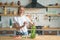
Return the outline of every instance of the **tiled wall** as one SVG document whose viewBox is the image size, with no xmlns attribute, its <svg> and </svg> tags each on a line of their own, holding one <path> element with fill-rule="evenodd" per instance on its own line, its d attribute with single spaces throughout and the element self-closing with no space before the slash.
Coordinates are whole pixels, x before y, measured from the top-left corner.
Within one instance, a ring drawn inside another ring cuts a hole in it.
<svg viewBox="0 0 60 40">
<path fill-rule="evenodd" d="M 26 9 L 25 11 L 25 15 L 26 13 L 29 14 L 34 15 L 31 17 L 35 19 L 36 15 L 38 18 L 39 19 L 33 21 L 37 24 L 35 25 L 42 25 L 42 26 L 46 25 L 50 25 L 50 27 L 60 27 L 60 17 L 53 17 L 51 18 L 55 18 L 49 22 L 48 20 L 44 20 L 44 15 L 48 13 L 52 13 L 57 14 L 55 13 L 60 13 L 60 8 L 49 8 L 47 13 L 46 10 L 47 9 Z M 47 1 L 43 0 L 38 0 L 39 3 L 46 6 L 46 5 L 51 4 L 59 3 L 60 5 L 60 0 L 45 0 Z M 2 24 L 3 27 L 9 26 L 9 18 L 13 18 L 14 17 L 6 16 L 2 16 L 2 22 L 1 20 Z M 21 1 L 21 5 L 24 5 L 25 6 L 31 2 L 30 0 L 19 0 Z M 14 1 L 16 4 L 18 0 L 4 0 L 0 0 L 0 3 L 2 1 L 3 3 L 7 1 L 7 2 L 11 2 Z M 0 7 L 0 11 L 3 12 L 1 8 Z"/>
<path fill-rule="evenodd" d="M 11 19 L 13 23 L 13 15 L 12 17 L 10 16 L 2 16 L 1 21 L 2 19 L 1 24 L 2 22 L 2 27 L 9 27 L 10 18 Z"/>
<path fill-rule="evenodd" d="M 47 14 L 47 13 L 49 14 L 49 13 L 57 14 L 60 13 L 59 11 L 59 9 L 56 8 L 56 9 L 49 9 L 49 11 L 48 12 L 46 12 L 46 9 L 29 9 L 29 10 L 26 10 L 26 13 L 30 14 L 29 13 L 34 16 L 32 16 L 35 20 L 34 21 L 36 23 L 36 25 L 41 25 L 41 26 L 47 25 L 48 26 L 49 25 L 50 27 L 60 27 L 59 23 L 60 24 L 60 17 L 51 17 L 51 21 L 49 22 L 49 20 L 48 19 L 46 20 L 44 19 L 45 17 L 44 17 L 45 14 Z M 35 19 L 35 17 L 38 17 L 38 19 Z M 53 12 L 53 11 L 56 11 L 56 12 Z M 31 10 L 31 13 L 30 10 Z M 49 11 L 51 11 L 49 12 Z"/>
</svg>

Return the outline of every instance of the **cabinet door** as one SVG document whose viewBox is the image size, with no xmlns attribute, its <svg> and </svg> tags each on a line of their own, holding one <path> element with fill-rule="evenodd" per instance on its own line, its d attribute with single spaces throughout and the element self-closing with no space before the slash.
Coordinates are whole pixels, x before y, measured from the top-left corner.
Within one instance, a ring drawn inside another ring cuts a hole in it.
<svg viewBox="0 0 60 40">
<path fill-rule="evenodd" d="M 6 31 L 0 31 L 0 35 L 5 35 L 6 33 Z"/>
<path fill-rule="evenodd" d="M 44 34 L 47 35 L 57 35 L 57 31 L 45 31 Z"/>
<path fill-rule="evenodd" d="M 14 34 L 14 32 L 12 31 L 7 31 L 6 34 Z"/>
</svg>

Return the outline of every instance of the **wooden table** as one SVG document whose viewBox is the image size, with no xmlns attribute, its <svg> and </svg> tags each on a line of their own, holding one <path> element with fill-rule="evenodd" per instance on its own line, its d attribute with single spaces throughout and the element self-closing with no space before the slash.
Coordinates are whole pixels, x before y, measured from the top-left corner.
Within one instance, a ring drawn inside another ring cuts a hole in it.
<svg viewBox="0 0 60 40">
<path fill-rule="evenodd" d="M 56 36 L 52 35 L 53 36 L 49 35 L 43 35 L 41 36 L 40 34 L 39 36 L 35 36 L 37 37 L 33 39 L 29 38 L 17 38 L 6 36 L 0 36 L 0 40 L 60 40 L 60 36 Z"/>
</svg>

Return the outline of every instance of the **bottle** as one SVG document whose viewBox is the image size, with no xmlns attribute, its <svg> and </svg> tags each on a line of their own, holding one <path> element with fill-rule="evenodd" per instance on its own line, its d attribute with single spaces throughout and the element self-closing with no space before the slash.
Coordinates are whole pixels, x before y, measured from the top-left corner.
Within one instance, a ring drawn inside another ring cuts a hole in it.
<svg viewBox="0 0 60 40">
<path fill-rule="evenodd" d="M 32 39 L 36 37 L 36 26 L 33 25 L 31 29 L 31 36 L 30 36 Z"/>
<path fill-rule="evenodd" d="M 7 14 L 7 10 L 5 6 L 3 10 L 5 15 Z"/>
<path fill-rule="evenodd" d="M 20 5 L 20 1 L 18 1 L 17 4 Z"/>
<path fill-rule="evenodd" d="M 12 27 L 12 20 L 10 18 L 9 25 L 11 29 Z"/>
<path fill-rule="evenodd" d="M 14 9 L 14 15 L 18 15 L 15 13 L 17 13 Z"/>
</svg>

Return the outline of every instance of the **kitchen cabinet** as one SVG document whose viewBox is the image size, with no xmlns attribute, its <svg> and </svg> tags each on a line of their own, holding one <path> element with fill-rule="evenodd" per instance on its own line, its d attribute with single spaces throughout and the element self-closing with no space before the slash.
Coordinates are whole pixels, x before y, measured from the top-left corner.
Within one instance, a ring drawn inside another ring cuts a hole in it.
<svg viewBox="0 0 60 40">
<path fill-rule="evenodd" d="M 15 36 L 16 34 L 16 29 L 14 28 L 0 28 L 0 36 Z"/>
<path fill-rule="evenodd" d="M 44 35 L 57 35 L 57 31 L 44 31 Z"/>
<path fill-rule="evenodd" d="M 54 28 L 48 28 L 46 29 L 36 29 L 36 34 L 41 35 L 60 35 L 60 29 Z M 10 35 L 15 36 L 16 35 L 16 31 L 18 31 L 14 28 L 0 28 L 0 36 L 2 36 L 2 34 L 8 36 Z M 29 33 L 31 33 L 31 29 L 28 29 Z M 40 32 L 37 32 L 38 31 Z"/>
<path fill-rule="evenodd" d="M 46 29 L 36 29 L 36 31 L 40 31 L 41 32 L 36 34 L 44 35 L 60 35 L 60 29 L 56 28 L 48 28 Z M 27 29 L 30 30 L 32 29 Z M 42 34 L 41 33 L 42 31 Z"/>
</svg>

